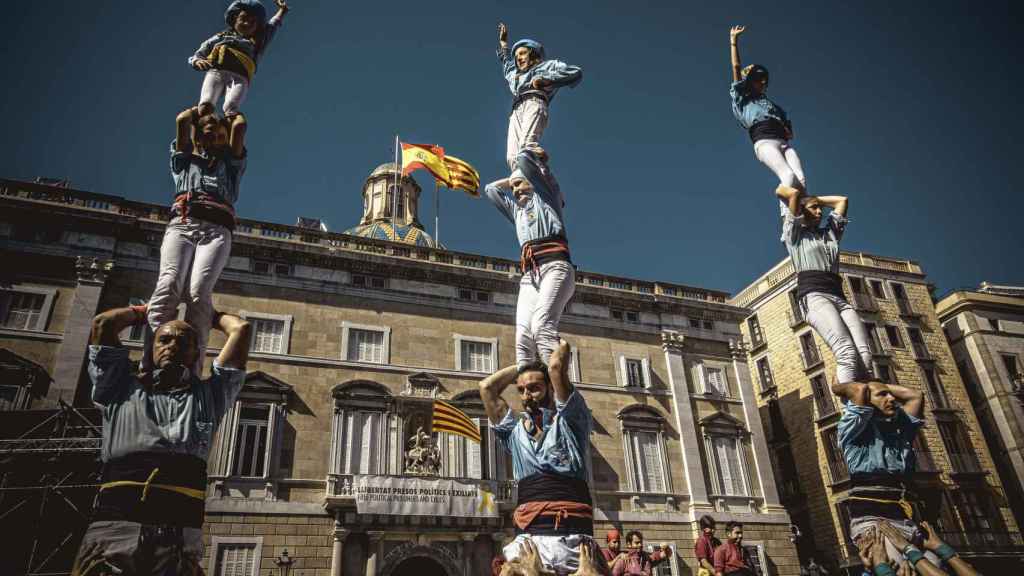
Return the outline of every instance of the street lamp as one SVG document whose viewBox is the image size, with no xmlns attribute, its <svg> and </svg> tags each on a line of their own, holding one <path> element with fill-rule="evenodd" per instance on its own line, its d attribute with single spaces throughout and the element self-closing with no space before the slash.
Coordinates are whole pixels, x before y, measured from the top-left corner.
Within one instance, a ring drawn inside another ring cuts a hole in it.
<svg viewBox="0 0 1024 576">
<path fill-rule="evenodd" d="M 284 549 L 282 553 L 275 561 L 275 563 L 279 569 L 280 576 L 288 576 L 292 565 L 294 561 L 289 555 L 287 549 Z"/>
</svg>

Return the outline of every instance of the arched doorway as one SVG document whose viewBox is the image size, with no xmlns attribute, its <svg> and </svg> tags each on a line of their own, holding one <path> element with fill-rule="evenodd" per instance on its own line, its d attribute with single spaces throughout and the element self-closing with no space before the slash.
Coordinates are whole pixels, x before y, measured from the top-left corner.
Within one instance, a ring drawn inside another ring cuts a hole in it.
<svg viewBox="0 0 1024 576">
<path fill-rule="evenodd" d="M 449 576 L 448 573 L 442 565 L 431 558 L 424 556 L 415 556 L 402 561 L 392 572 L 392 576 Z"/>
</svg>

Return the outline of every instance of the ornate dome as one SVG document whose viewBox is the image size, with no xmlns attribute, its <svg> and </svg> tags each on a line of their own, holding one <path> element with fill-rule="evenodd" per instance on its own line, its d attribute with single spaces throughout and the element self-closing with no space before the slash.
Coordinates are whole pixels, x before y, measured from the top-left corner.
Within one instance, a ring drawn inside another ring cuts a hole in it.
<svg viewBox="0 0 1024 576">
<path fill-rule="evenodd" d="M 393 226 L 391 222 L 385 221 L 377 221 L 370 224 L 360 225 L 350 229 L 344 233 L 360 237 L 399 242 L 421 247 L 435 247 L 434 239 L 420 227 L 397 224 Z"/>
<path fill-rule="evenodd" d="M 409 176 L 401 176 L 401 186 L 395 191 L 396 164 L 389 162 L 380 165 L 373 170 L 366 179 L 362 192 L 363 200 L 363 215 L 358 225 L 344 232 L 359 237 L 398 242 L 421 247 L 437 247 L 436 241 L 424 229 L 417 216 L 419 196 L 422 190 L 417 182 Z M 396 214 L 392 215 L 393 204 Z"/>
</svg>

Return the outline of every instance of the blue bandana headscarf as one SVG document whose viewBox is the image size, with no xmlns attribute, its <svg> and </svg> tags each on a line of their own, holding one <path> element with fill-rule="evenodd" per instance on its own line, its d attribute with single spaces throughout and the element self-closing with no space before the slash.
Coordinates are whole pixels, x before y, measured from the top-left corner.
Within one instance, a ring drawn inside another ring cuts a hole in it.
<svg viewBox="0 0 1024 576">
<path fill-rule="evenodd" d="M 267 21 L 266 10 L 260 0 L 233 0 L 225 12 L 225 20 L 228 26 L 234 28 L 234 22 L 240 12 L 244 10 L 252 13 L 256 21 L 263 24 Z"/>
<path fill-rule="evenodd" d="M 519 47 L 524 46 L 528 48 L 541 60 L 545 60 L 545 53 L 543 45 L 541 43 L 531 39 L 524 38 L 519 40 L 513 44 L 511 51 L 514 54 Z"/>
</svg>

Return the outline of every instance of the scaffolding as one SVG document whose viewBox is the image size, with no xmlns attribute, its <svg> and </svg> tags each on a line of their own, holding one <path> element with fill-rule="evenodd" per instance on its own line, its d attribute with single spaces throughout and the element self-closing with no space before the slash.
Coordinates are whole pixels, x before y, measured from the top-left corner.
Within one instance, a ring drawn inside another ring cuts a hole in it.
<svg viewBox="0 0 1024 576">
<path fill-rule="evenodd" d="M 53 576 L 70 574 L 77 547 L 87 527 L 93 502 L 99 486 L 100 472 L 101 415 L 99 410 L 75 408 L 61 401 L 58 410 L 5 412 L 0 441 L 0 533 L 4 534 L 4 552 L 0 557 L 0 575 Z"/>
</svg>

